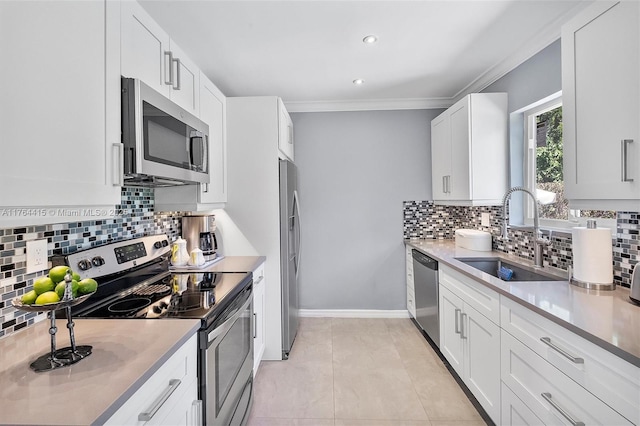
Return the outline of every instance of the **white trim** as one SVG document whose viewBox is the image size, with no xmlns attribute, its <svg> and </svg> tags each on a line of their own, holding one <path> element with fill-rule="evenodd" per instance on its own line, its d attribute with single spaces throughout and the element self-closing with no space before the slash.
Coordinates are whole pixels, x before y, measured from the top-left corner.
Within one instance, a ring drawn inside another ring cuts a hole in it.
<svg viewBox="0 0 640 426">
<path fill-rule="evenodd" d="M 374 99 L 321 101 L 294 101 L 284 102 L 286 108 L 288 112 L 323 112 L 348 111 L 398 110 L 445 109 L 454 104 L 453 98 L 409 98 L 407 99 Z"/>
<path fill-rule="evenodd" d="M 405 310 L 331 310 L 301 309 L 299 309 L 299 317 L 317 317 L 340 318 L 410 318 L 409 312 Z"/>
</svg>

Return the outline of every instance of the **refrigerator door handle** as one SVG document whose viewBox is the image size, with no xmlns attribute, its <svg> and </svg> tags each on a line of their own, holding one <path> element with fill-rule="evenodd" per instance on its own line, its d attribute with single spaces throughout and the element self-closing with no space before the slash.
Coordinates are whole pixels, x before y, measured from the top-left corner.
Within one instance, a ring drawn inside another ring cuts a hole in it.
<svg viewBox="0 0 640 426">
<path fill-rule="evenodd" d="M 293 194 L 294 212 L 294 216 L 297 220 L 297 233 L 296 238 L 297 236 L 296 247 L 296 278 L 298 278 L 301 255 L 301 235 L 300 237 L 301 222 L 299 204 L 299 200 L 297 190 L 293 190 Z"/>
</svg>

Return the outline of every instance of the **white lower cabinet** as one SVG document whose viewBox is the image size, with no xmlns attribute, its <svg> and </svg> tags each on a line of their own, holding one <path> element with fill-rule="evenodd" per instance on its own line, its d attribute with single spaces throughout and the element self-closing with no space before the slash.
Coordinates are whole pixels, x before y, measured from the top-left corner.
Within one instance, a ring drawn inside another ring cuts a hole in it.
<svg viewBox="0 0 640 426">
<path fill-rule="evenodd" d="M 253 302 L 254 316 L 253 320 L 254 352 L 254 360 L 253 373 L 255 377 L 265 350 L 265 333 L 266 329 L 265 324 L 265 276 L 264 271 L 265 267 L 265 263 L 263 263 L 253 271 Z"/>
<path fill-rule="evenodd" d="M 508 426 L 538 426 L 544 423 L 511 391 L 511 389 L 502 382 L 501 391 L 501 425 Z"/>
<path fill-rule="evenodd" d="M 150 425 L 189 426 L 202 424 L 202 406 L 197 396 L 197 337 L 195 334 L 175 352 L 112 416 L 105 424 L 110 425 Z"/>
<path fill-rule="evenodd" d="M 413 262 L 412 251 L 412 247 L 406 246 L 405 250 L 406 270 L 406 276 L 407 298 L 407 309 L 410 315 L 414 318 L 416 318 L 416 309 L 415 298 L 414 279 Z"/>
<path fill-rule="evenodd" d="M 517 339 L 503 330 L 502 335 L 502 367 L 501 376 L 502 380 L 526 406 L 540 419 L 542 424 L 551 425 L 561 424 L 586 425 L 594 424 L 611 426 L 618 425 L 631 425 L 632 423 L 570 378 L 560 372 L 553 366 L 527 347 Z"/>
<path fill-rule="evenodd" d="M 469 303 L 444 285 L 440 285 L 439 300 L 440 332 L 440 350 L 490 417 L 496 424 L 500 423 L 500 327 L 480 313 Z M 441 267 L 440 274 L 447 273 L 448 268 Z M 464 286 L 463 281 L 457 284 Z"/>
</svg>

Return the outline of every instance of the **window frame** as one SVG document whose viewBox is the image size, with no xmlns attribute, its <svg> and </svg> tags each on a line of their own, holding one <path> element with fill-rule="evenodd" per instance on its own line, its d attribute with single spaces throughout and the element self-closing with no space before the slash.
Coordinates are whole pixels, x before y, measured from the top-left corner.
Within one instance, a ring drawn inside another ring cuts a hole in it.
<svg viewBox="0 0 640 426">
<path fill-rule="evenodd" d="M 534 193 L 536 189 L 536 116 L 556 108 L 563 105 L 562 98 L 562 92 L 558 92 L 528 107 L 523 109 L 524 134 L 523 135 L 524 150 L 523 154 L 523 182 L 525 187 Z M 569 218 L 565 219 L 553 219 L 539 218 L 539 223 L 541 228 L 552 230 L 567 231 L 574 227 L 581 226 L 586 226 L 587 219 L 595 219 L 581 217 L 575 214 L 580 210 L 569 209 Z M 533 217 L 534 207 L 532 197 L 523 197 L 523 202 L 524 224 L 527 226 L 533 226 Z M 613 234 L 615 234 L 616 226 L 616 219 L 595 218 L 599 227 L 606 227 L 611 229 Z"/>
</svg>

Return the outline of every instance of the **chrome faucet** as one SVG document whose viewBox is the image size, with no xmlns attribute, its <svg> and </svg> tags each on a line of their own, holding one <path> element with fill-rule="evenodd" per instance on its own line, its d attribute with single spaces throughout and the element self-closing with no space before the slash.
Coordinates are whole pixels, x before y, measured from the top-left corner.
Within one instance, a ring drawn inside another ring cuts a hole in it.
<svg viewBox="0 0 640 426">
<path fill-rule="evenodd" d="M 527 189 L 522 187 L 513 187 L 506 192 L 503 198 L 503 218 L 502 237 L 504 240 L 508 240 L 508 228 L 509 222 L 507 214 L 508 201 L 512 193 L 520 191 L 530 195 L 534 202 L 534 223 L 533 227 L 534 239 L 534 263 L 536 267 L 543 267 L 543 247 L 551 245 L 551 241 L 543 237 L 539 227 L 539 218 L 538 201 L 535 195 Z"/>
</svg>

